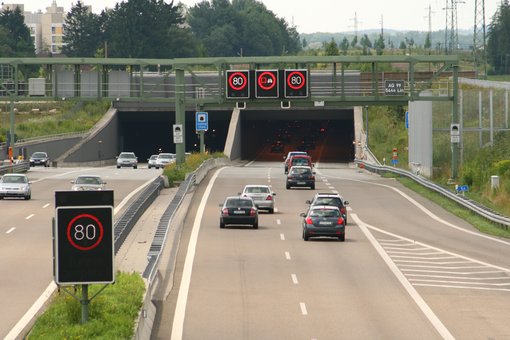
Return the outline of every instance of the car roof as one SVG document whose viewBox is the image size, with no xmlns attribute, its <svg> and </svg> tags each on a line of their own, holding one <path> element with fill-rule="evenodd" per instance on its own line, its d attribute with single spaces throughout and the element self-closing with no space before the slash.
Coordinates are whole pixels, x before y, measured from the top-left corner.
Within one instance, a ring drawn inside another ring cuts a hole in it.
<svg viewBox="0 0 510 340">
<path fill-rule="evenodd" d="M 24 174 L 16 173 L 7 173 L 3 175 L 2 176 L 2 177 L 6 176 L 7 177 L 18 177 L 22 176 L 23 177 L 28 177 Z"/>
<path fill-rule="evenodd" d="M 310 208 L 310 210 L 338 210 L 339 212 L 339 208 L 335 206 L 327 205 L 315 205 Z"/>
<path fill-rule="evenodd" d="M 271 186 L 267 185 L 258 185 L 254 184 L 252 185 L 245 185 L 245 188 L 252 187 L 268 187 L 268 188 Z"/>
<path fill-rule="evenodd" d="M 298 169 L 304 168 L 312 170 L 310 169 L 313 169 L 309 166 L 299 165 L 295 165 L 290 168 L 291 169 L 295 168 Z"/>
<path fill-rule="evenodd" d="M 76 177 L 88 177 L 101 178 L 99 175 L 79 175 Z"/>
<path fill-rule="evenodd" d="M 341 199 L 341 195 L 340 195 L 336 193 L 317 193 L 316 192 L 315 197 L 340 197 Z"/>
</svg>

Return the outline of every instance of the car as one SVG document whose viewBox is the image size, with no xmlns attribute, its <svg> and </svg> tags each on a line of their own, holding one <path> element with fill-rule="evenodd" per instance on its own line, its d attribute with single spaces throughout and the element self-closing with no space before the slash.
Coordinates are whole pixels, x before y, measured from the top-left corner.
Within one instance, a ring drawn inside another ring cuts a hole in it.
<svg viewBox="0 0 510 340">
<path fill-rule="evenodd" d="M 176 161 L 176 155 L 172 153 L 160 153 L 157 158 L 156 161 L 156 166 L 155 164 L 156 169 L 160 168 L 164 168 L 167 165 Z"/>
<path fill-rule="evenodd" d="M 289 167 L 295 166 L 297 165 L 313 167 L 313 165 L 311 157 L 307 155 L 292 155 L 289 161 Z"/>
<path fill-rule="evenodd" d="M 258 210 L 268 210 L 270 214 L 274 213 L 275 198 L 273 197 L 277 194 L 273 192 L 270 186 L 266 185 L 245 185 L 243 191 L 238 195 L 245 197 L 250 197 L 254 202 Z"/>
<path fill-rule="evenodd" d="M 305 202 L 310 205 L 310 208 L 317 205 L 324 206 L 333 206 L 338 207 L 344 219 L 347 225 L 347 211 L 346 206 L 350 203 L 342 198 L 339 194 L 333 193 L 316 193 L 312 199 Z"/>
<path fill-rule="evenodd" d="M 304 151 L 300 151 L 295 150 L 295 151 L 289 151 L 286 157 L 284 157 L 284 173 L 287 174 L 288 172 L 289 166 L 289 162 L 292 156 L 297 155 L 308 155 L 308 153 Z"/>
<path fill-rule="evenodd" d="M 335 237 L 339 239 L 339 241 L 345 241 L 345 222 L 339 209 L 333 206 L 314 206 L 309 209 L 307 213 L 302 213 L 299 215 L 303 217 L 302 226 L 302 236 L 305 241 L 307 241 L 312 237 Z"/>
<path fill-rule="evenodd" d="M 294 166 L 289 169 L 286 180 L 286 189 L 290 189 L 293 187 L 308 187 L 314 190 L 315 188 L 315 173 L 310 166 Z"/>
<path fill-rule="evenodd" d="M 50 160 L 46 152 L 42 152 L 38 151 L 40 152 L 34 152 L 31 156 L 29 160 L 30 167 L 31 166 L 35 166 L 40 165 L 45 167 L 49 167 L 50 165 Z"/>
<path fill-rule="evenodd" d="M 10 197 L 14 197 L 23 198 L 26 200 L 31 200 L 31 183 L 28 178 L 25 174 L 13 173 L 9 173 L 3 175 L 0 180 L 0 199 Z"/>
<path fill-rule="evenodd" d="M 70 182 L 73 184 L 71 189 L 74 191 L 99 191 L 105 189 L 106 182 L 103 181 L 100 176 L 92 175 L 79 175 L 76 179 Z"/>
<path fill-rule="evenodd" d="M 138 160 L 134 152 L 121 152 L 117 158 L 117 168 L 126 167 L 132 167 L 133 169 L 137 169 L 138 161 Z"/>
<path fill-rule="evenodd" d="M 220 214 L 220 228 L 224 228 L 228 225 L 251 225 L 254 229 L 258 229 L 258 210 L 253 200 L 249 197 L 235 196 L 230 196 L 225 199 L 224 204 L 220 204 L 221 209 Z"/>
<path fill-rule="evenodd" d="M 157 168 L 156 165 L 156 161 L 158 157 L 158 155 L 154 154 L 156 155 L 151 155 L 150 158 L 146 159 L 148 160 L 148 167 L 149 169 L 153 168 Z"/>
</svg>

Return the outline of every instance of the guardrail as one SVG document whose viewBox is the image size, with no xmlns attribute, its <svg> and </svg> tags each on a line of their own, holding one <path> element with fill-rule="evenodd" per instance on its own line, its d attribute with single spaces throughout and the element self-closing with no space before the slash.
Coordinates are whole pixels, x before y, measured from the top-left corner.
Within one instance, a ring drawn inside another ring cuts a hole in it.
<svg viewBox="0 0 510 340">
<path fill-rule="evenodd" d="M 30 165 L 28 161 L 22 161 L 20 162 L 14 162 L 13 164 L 1 165 L 0 168 L 0 175 L 2 175 L 6 173 L 20 173 L 29 171 Z"/>
<path fill-rule="evenodd" d="M 463 196 L 460 196 L 456 193 L 442 187 L 432 182 L 421 176 L 417 175 L 405 170 L 394 167 L 374 164 L 359 160 L 354 161 L 361 167 L 376 173 L 392 173 L 407 177 L 424 186 L 452 200 L 475 213 L 501 226 L 506 230 L 509 230 L 510 224 L 510 218 L 494 211 L 490 208 L 486 207 L 479 203 Z"/>
</svg>

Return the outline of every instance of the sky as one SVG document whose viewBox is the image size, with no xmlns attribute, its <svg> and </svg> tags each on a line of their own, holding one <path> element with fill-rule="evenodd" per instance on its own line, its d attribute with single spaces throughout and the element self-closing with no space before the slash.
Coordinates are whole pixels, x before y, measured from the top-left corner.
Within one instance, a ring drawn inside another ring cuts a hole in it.
<svg viewBox="0 0 510 340">
<path fill-rule="evenodd" d="M 278 17 L 286 20 L 288 24 L 296 26 L 298 33 L 306 33 L 325 32 L 330 33 L 374 29 L 391 29 L 408 31 L 429 31 L 429 18 L 431 31 L 443 30 L 446 25 L 446 4 L 451 4 L 451 0 L 357 0 L 353 1 L 331 0 L 314 0 L 310 2 L 297 0 L 262 0 L 266 7 Z M 457 0 L 457 15 L 458 29 L 472 30 L 474 25 L 474 9 L 476 0 Z M 78 0 L 4 0 L 4 3 L 16 3 L 23 4 L 26 11 L 35 12 L 39 10 L 43 12 L 54 1 L 67 12 Z M 112 8 L 120 0 L 81 0 L 86 5 L 91 5 L 93 13 L 100 13 L 105 7 Z M 489 25 L 502 0 L 487 0 L 485 4 L 485 17 L 486 25 Z M 176 4 L 180 2 L 190 7 L 205 0 L 175 0 Z M 478 0 L 479 6 L 484 1 Z M 165 0 L 168 4 L 171 0 Z"/>
</svg>

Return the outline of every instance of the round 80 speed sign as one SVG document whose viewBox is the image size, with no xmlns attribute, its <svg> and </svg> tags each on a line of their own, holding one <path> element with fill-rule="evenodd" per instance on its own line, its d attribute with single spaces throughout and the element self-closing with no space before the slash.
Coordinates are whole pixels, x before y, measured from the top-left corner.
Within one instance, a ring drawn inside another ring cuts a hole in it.
<svg viewBox="0 0 510 340">
<path fill-rule="evenodd" d="M 87 213 L 83 213 L 76 216 L 68 223 L 67 230 L 67 239 L 72 246 L 79 250 L 88 251 L 97 247 L 102 241 L 104 233 L 104 227 L 98 217 Z"/>
</svg>

